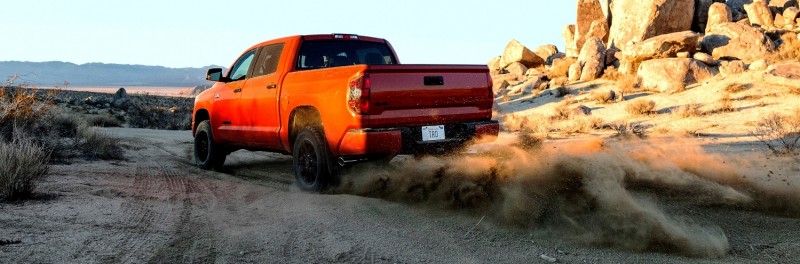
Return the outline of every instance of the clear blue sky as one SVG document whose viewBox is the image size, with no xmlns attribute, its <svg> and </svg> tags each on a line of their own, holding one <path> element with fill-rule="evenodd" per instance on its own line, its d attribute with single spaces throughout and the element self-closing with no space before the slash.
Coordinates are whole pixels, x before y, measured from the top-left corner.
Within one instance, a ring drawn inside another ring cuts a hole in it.
<svg viewBox="0 0 800 264">
<path fill-rule="evenodd" d="M 515 38 L 532 49 L 544 44 L 554 44 L 563 49 L 561 31 L 566 24 L 574 24 L 576 0 L 545 1 L 477 0 L 436 1 L 432 0 L 382 1 L 351 0 L 315 1 L 294 0 L 272 1 L 140 0 L 136 1 L 82 0 L 16 0 L 3 2 L 0 23 L 3 27 L 3 36 L 0 42 L 0 61 L 66 61 L 80 64 L 90 62 L 151 65 L 174 67 L 198 67 L 214 64 L 228 66 L 245 49 L 258 42 L 288 35 L 326 33 L 350 33 L 385 38 L 391 42 L 403 63 L 484 64 L 491 58 L 500 54 L 509 40 Z"/>
</svg>

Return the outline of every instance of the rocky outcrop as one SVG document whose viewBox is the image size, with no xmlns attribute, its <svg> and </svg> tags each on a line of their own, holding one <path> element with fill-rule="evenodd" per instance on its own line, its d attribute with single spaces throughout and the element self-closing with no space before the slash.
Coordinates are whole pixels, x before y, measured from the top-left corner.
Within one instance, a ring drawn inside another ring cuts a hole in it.
<svg viewBox="0 0 800 264">
<path fill-rule="evenodd" d="M 494 74 L 498 74 L 501 73 L 501 69 L 500 65 L 501 57 L 499 56 L 492 58 L 487 64 L 490 70 L 490 73 Z"/>
<path fill-rule="evenodd" d="M 732 22 L 733 17 L 731 11 L 728 6 L 722 3 L 713 3 L 709 8 L 708 14 L 708 18 L 706 26 L 704 32 L 708 32 L 711 28 L 719 24 Z"/>
<path fill-rule="evenodd" d="M 744 5 L 744 8 L 748 16 L 751 25 L 757 25 L 766 28 L 773 27 L 773 18 L 772 14 L 765 1 L 756 1 L 752 3 Z"/>
<path fill-rule="evenodd" d="M 667 59 L 658 59 L 645 61 L 640 66 L 637 72 L 637 77 L 640 81 L 640 84 L 643 88 L 656 90 L 662 92 L 670 92 L 681 91 L 688 85 L 700 82 L 717 74 L 716 69 L 709 67 L 705 64 L 693 59 L 687 59 L 669 58 Z"/>
<path fill-rule="evenodd" d="M 629 46 L 622 54 L 622 66 L 620 70 L 624 73 L 633 73 L 632 70 L 635 70 L 640 62 L 652 59 L 668 58 L 675 57 L 682 52 L 693 52 L 698 48 L 701 35 L 691 31 L 675 32 L 654 37 L 637 44 Z"/>
<path fill-rule="evenodd" d="M 516 76 L 517 79 L 523 78 L 525 76 L 528 69 L 525 65 L 519 62 L 515 62 L 506 67 L 506 71 L 513 76 Z"/>
<path fill-rule="evenodd" d="M 603 40 L 593 37 L 587 40 L 578 58 L 578 64 L 582 65 L 579 80 L 582 81 L 590 81 L 599 78 L 602 74 L 605 67 L 605 50 L 606 50 Z"/>
<path fill-rule="evenodd" d="M 736 23 L 723 23 L 710 28 L 703 40 L 701 44 L 703 51 L 709 53 L 716 59 L 739 59 L 747 62 L 751 62 L 762 58 L 775 50 L 775 45 L 764 33 L 752 27 Z"/>
<path fill-rule="evenodd" d="M 534 52 L 536 55 L 545 60 L 545 64 L 549 64 L 550 63 L 547 63 L 551 61 L 551 57 L 559 53 L 557 46 L 550 44 L 546 45 L 543 45 L 537 48 Z"/>
<path fill-rule="evenodd" d="M 521 63 L 527 67 L 537 67 L 544 64 L 544 59 L 538 56 L 529 49 L 513 38 L 507 45 L 503 53 L 502 58 L 500 63 L 500 67 L 504 68 L 508 67 L 511 63 L 517 62 Z"/>
<path fill-rule="evenodd" d="M 577 48 L 575 40 L 575 33 L 576 28 L 575 25 L 566 25 L 562 31 L 562 38 L 564 39 L 565 47 L 565 52 L 567 57 L 577 57 L 579 51 Z"/>
<path fill-rule="evenodd" d="M 612 5 L 613 13 L 609 40 L 610 44 L 623 50 L 630 42 L 637 43 L 652 37 L 664 34 L 689 30 L 690 31 L 694 17 L 694 0 L 615 0 Z"/>
<path fill-rule="evenodd" d="M 607 43 L 608 39 L 608 36 L 609 26 L 607 21 L 603 19 L 599 19 L 592 22 L 590 29 L 588 33 L 588 38 L 592 38 L 592 37 L 601 39 L 602 40 Z"/>
<path fill-rule="evenodd" d="M 782 14 L 784 21 L 785 24 L 794 26 L 798 26 L 798 22 L 797 21 L 800 13 L 800 9 L 796 7 L 789 7 L 791 8 L 786 8 Z"/>
<path fill-rule="evenodd" d="M 706 65 L 713 66 L 717 66 L 719 63 L 719 61 L 715 60 L 712 56 L 706 53 L 700 52 L 693 54 L 693 59 L 705 63 Z"/>
<path fill-rule="evenodd" d="M 724 77 L 737 74 L 743 73 L 746 69 L 745 64 L 743 61 L 739 60 L 735 60 L 731 61 L 723 61 L 721 62 L 719 70 L 722 76 Z"/>
<path fill-rule="evenodd" d="M 577 22 L 575 35 L 576 49 L 581 51 L 585 42 L 591 37 L 589 33 L 593 23 L 598 20 L 602 20 L 605 21 L 605 16 L 603 13 L 599 0 L 577 0 Z"/>
</svg>

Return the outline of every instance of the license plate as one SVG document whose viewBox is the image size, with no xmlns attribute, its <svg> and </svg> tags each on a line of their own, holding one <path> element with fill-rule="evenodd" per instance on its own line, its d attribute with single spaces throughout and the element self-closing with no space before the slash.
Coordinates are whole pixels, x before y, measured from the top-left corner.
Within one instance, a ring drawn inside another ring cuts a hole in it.
<svg viewBox="0 0 800 264">
<path fill-rule="evenodd" d="M 422 141 L 434 141 L 447 139 L 445 137 L 445 126 L 443 125 L 440 125 L 436 126 L 423 126 L 422 129 Z"/>
</svg>

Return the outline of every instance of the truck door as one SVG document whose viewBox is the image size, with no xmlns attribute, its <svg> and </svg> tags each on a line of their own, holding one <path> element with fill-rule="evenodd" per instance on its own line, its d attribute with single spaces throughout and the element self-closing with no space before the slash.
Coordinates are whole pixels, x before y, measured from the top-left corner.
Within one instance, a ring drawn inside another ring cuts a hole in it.
<svg viewBox="0 0 800 264">
<path fill-rule="evenodd" d="M 284 49 L 284 43 L 266 45 L 260 48 L 252 70 L 252 74 L 243 88 L 239 105 L 241 112 L 245 113 L 240 121 L 243 127 L 242 132 L 242 138 L 250 145 L 266 149 L 281 149 L 281 144 L 279 136 L 280 120 L 278 105 L 278 99 L 283 71 L 278 69 L 281 62 L 281 55 Z"/>
<path fill-rule="evenodd" d="M 228 74 L 229 81 L 215 95 L 212 114 L 212 126 L 217 128 L 217 136 L 224 142 L 242 142 L 241 137 L 242 117 L 247 113 L 242 113 L 240 108 L 237 106 L 243 89 L 248 79 L 248 72 L 255 59 L 256 53 L 256 48 L 247 52 L 238 59 L 230 70 Z"/>
</svg>

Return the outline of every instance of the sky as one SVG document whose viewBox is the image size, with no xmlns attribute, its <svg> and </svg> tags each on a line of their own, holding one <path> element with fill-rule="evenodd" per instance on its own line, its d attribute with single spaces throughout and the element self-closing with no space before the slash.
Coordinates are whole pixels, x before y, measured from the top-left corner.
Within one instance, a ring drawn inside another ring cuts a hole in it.
<svg viewBox="0 0 800 264">
<path fill-rule="evenodd" d="M 0 20 L 3 30 L 0 45 L 0 61 L 64 61 L 80 64 L 92 62 L 167 66 L 175 68 L 214 65 L 228 66 L 246 49 L 259 42 L 290 35 L 346 33 L 385 38 L 393 45 L 402 63 L 439 64 L 484 64 L 500 54 L 511 39 L 515 39 L 532 49 L 544 44 L 554 44 L 563 50 L 561 32 L 565 25 L 575 23 L 575 0 L 548 1 L 544 0 L 466 0 L 444 1 L 427 0 L 385 1 L 335 0 L 330 1 L 306 0 L 273 1 L 265 0 L 194 1 L 180 0 L 99 1 L 95 0 L 13 0 L 3 2 Z"/>
</svg>

